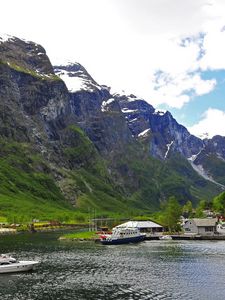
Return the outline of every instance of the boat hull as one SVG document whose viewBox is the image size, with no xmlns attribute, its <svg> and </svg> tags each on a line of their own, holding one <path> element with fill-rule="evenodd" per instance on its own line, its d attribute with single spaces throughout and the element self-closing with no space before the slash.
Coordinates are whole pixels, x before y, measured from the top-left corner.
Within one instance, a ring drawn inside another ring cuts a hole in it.
<svg viewBox="0 0 225 300">
<path fill-rule="evenodd" d="M 33 269 L 39 263 L 36 261 L 20 261 L 17 263 L 15 263 L 7 265 L 1 265 L 0 268 L 0 274 L 8 273 L 21 272 L 29 271 Z"/>
<path fill-rule="evenodd" d="M 103 239 L 99 241 L 104 245 L 113 245 L 124 244 L 135 243 L 143 241 L 145 238 L 145 236 L 144 235 L 140 235 L 140 236 L 124 238 L 112 239 L 106 239 L 105 240 Z"/>
</svg>

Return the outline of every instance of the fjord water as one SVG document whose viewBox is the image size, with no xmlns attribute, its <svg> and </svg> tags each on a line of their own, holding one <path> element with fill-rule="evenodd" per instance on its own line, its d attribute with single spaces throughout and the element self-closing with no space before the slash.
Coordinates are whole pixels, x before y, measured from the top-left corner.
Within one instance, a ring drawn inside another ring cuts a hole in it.
<svg viewBox="0 0 225 300">
<path fill-rule="evenodd" d="M 9 300 L 27 300 L 40 299 L 45 300 L 49 299 L 82 300 L 119 299 L 128 300 L 135 299 L 139 300 L 156 299 L 185 299 L 189 300 L 194 299 L 199 300 L 204 299 L 224 299 L 225 285 L 225 241 L 212 242 L 208 241 L 148 241 L 133 245 L 104 246 L 93 242 L 78 242 L 58 241 L 59 232 L 58 233 L 24 234 L 13 236 L 0 236 L 0 253 L 9 253 L 22 260 L 30 259 L 37 260 L 41 262 L 36 270 L 28 273 L 6 274 L 0 275 L 0 299 Z"/>
</svg>

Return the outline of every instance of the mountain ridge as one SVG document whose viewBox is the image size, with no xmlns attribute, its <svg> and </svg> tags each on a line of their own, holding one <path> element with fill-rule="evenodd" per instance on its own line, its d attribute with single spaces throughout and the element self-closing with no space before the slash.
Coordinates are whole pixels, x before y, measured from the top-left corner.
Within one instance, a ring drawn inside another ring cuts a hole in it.
<svg viewBox="0 0 225 300">
<path fill-rule="evenodd" d="M 107 213 L 130 211 L 153 211 L 159 209 L 160 203 L 172 195 L 177 196 L 182 204 L 189 199 L 195 203 L 203 197 L 209 198 L 219 193 L 221 188 L 199 176 L 192 168 L 186 157 L 200 153 L 203 142 L 197 138 L 190 135 L 186 129 L 175 121 L 170 113 L 159 113 L 150 104 L 132 95 L 111 95 L 109 87 L 97 83 L 79 63 L 66 66 L 56 66 L 54 70 L 45 52 L 35 43 L 20 40 L 16 38 L 0 43 L 0 136 L 4 145 L 15 143 L 18 149 L 26 149 L 28 161 L 24 164 L 18 163 L 12 148 L 4 154 L 7 161 L 16 174 L 23 172 L 30 160 L 31 167 L 30 171 L 34 179 L 37 180 L 36 173 L 44 179 L 47 172 L 53 190 L 57 191 L 63 211 L 67 206 L 67 213 L 81 211 L 87 212 L 91 206 Z M 45 215 L 42 207 L 42 197 L 29 186 L 27 194 L 38 194 L 37 201 L 41 216 Z M 69 77 L 79 83 L 74 90 L 69 91 L 65 77 Z M 23 187 L 15 180 L 11 182 L 17 187 L 14 197 Z M 0 203 L 6 205 L 4 192 L 0 190 Z M 40 189 L 46 189 L 45 183 L 41 181 Z M 215 148 L 209 141 L 207 149 Z M 29 153 L 34 153 L 33 158 L 38 156 L 38 160 L 32 159 Z M 51 210 L 49 206 L 46 214 L 51 215 Z M 6 173 L 4 168 L 2 175 L 5 179 Z M 14 205 L 19 207 L 19 203 L 16 199 Z M 215 172 L 214 168 L 210 168 L 209 172 Z M 219 178 L 223 182 L 223 176 Z"/>
</svg>

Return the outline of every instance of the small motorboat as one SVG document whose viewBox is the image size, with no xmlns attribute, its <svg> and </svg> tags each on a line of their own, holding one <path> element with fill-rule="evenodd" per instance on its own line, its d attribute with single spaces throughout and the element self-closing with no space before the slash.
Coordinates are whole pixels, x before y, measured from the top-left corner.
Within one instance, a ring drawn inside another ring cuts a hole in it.
<svg viewBox="0 0 225 300">
<path fill-rule="evenodd" d="M 158 238 L 161 240 L 172 240 L 172 237 L 169 235 L 163 235 Z"/>
<path fill-rule="evenodd" d="M 0 257 L 0 274 L 5 273 L 20 272 L 32 270 L 40 262 L 36 261 L 19 261 L 14 258 L 10 256 L 5 254 L 1 254 Z"/>
<path fill-rule="evenodd" d="M 112 233 L 110 234 L 106 234 L 100 235 L 100 242 L 105 245 L 125 244 L 132 243 L 136 243 L 142 241 L 146 238 L 146 235 L 141 233 L 138 228 L 120 227 L 116 227 L 112 229 Z"/>
</svg>

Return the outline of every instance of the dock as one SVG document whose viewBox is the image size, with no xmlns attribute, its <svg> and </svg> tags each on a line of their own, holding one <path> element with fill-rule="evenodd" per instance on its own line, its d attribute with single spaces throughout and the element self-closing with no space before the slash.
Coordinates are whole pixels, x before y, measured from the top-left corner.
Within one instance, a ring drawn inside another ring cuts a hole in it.
<svg viewBox="0 0 225 300">
<path fill-rule="evenodd" d="M 17 233 L 16 229 L 6 228 L 0 228 L 0 235 L 17 234 L 15 233 Z"/>
<path fill-rule="evenodd" d="M 225 242 L 225 235 L 191 235 L 193 236 L 189 235 L 173 235 L 171 236 L 173 240 L 224 240 Z"/>
<path fill-rule="evenodd" d="M 170 235 L 173 241 L 174 240 L 224 240 L 225 242 L 225 235 L 191 235 L 181 234 L 177 234 L 175 235 Z M 160 240 L 161 235 L 147 235 L 145 239 L 146 240 Z"/>
</svg>

